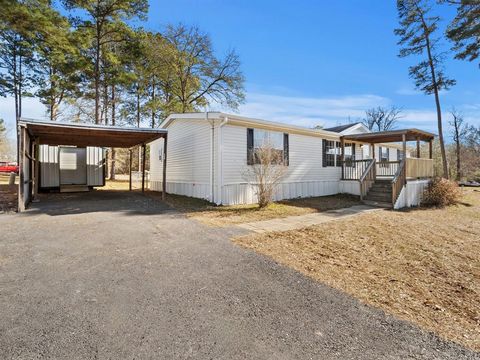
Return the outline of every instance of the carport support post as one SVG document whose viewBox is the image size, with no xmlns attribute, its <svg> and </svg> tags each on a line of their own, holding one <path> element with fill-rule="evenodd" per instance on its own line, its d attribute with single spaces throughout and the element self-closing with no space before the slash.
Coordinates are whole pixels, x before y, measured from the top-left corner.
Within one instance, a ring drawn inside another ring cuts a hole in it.
<svg viewBox="0 0 480 360">
<path fill-rule="evenodd" d="M 25 137 L 25 128 L 22 126 L 20 126 L 19 133 L 18 157 L 19 161 L 19 173 L 18 196 L 18 211 L 21 212 L 25 210 L 24 191 L 24 159 Z"/>
<path fill-rule="evenodd" d="M 164 137 L 163 156 L 163 168 L 162 187 L 162 200 L 166 200 L 166 176 L 167 156 L 167 139 L 168 135 L 165 135 Z"/>
<path fill-rule="evenodd" d="M 40 165 L 39 158 L 39 149 L 40 151 L 39 144 L 40 140 L 37 136 L 37 138 L 35 138 L 34 149 L 35 154 L 34 167 L 34 178 L 33 197 L 33 201 L 37 200 L 38 191 L 39 185 L 39 169 Z"/>
<path fill-rule="evenodd" d="M 129 191 L 132 191 L 132 150 L 130 147 L 129 152 Z"/>
<path fill-rule="evenodd" d="M 418 136 L 416 139 L 416 146 L 417 154 L 417 158 L 421 158 L 420 147 L 420 139 Z"/>
<path fill-rule="evenodd" d="M 433 139 L 430 139 L 429 142 L 429 159 L 433 159 Z"/>
<path fill-rule="evenodd" d="M 146 145 L 144 144 L 142 144 L 142 193 L 144 192 L 145 188 L 145 172 L 146 154 Z"/>
</svg>

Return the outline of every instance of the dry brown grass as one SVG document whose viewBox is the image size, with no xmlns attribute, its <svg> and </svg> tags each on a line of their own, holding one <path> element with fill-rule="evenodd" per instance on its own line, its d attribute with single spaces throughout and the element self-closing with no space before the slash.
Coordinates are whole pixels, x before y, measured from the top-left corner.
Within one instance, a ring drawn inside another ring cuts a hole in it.
<svg viewBox="0 0 480 360">
<path fill-rule="evenodd" d="M 0 213 L 13 212 L 17 210 L 17 185 L 9 186 L 9 174 L 0 174 Z M 18 184 L 18 175 L 15 182 Z"/>
<path fill-rule="evenodd" d="M 241 237 L 235 240 L 238 244 L 253 249 L 320 281 L 350 294 L 364 302 L 380 308 L 402 319 L 413 322 L 426 329 L 478 351 L 480 350 L 480 192 L 471 190 L 464 192 L 462 204 L 440 209 L 420 209 L 402 212 L 390 211 L 367 213 L 351 218 L 298 230 Z"/>
<path fill-rule="evenodd" d="M 216 206 L 206 201 L 198 199 L 175 195 L 167 194 L 166 202 L 171 206 L 191 217 L 205 224 L 212 226 L 226 226 L 243 223 L 257 221 L 293 216 L 342 208 L 360 204 L 357 196 L 341 195 L 307 198 L 276 202 L 270 204 L 264 208 L 259 208 L 256 204 L 250 205 Z M 151 196 L 161 196 L 161 193 L 149 192 Z"/>
</svg>

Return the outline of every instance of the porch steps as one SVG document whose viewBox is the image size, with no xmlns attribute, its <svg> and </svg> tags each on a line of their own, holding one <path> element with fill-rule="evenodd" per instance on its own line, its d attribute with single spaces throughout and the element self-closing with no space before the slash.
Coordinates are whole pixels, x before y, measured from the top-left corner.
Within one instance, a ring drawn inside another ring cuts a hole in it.
<svg viewBox="0 0 480 360">
<path fill-rule="evenodd" d="M 383 207 L 387 207 L 391 208 L 392 206 L 391 202 L 392 196 L 392 189 L 391 180 L 383 180 L 377 179 L 372 186 L 364 199 L 364 203 L 371 205 Z"/>
</svg>

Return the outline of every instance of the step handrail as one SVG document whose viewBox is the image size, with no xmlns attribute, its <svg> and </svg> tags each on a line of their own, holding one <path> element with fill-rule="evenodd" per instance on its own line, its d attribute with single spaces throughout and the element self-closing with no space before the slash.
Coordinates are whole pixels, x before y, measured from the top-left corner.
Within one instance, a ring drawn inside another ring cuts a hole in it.
<svg viewBox="0 0 480 360">
<path fill-rule="evenodd" d="M 363 173 L 360 177 L 359 179 L 360 187 L 360 199 L 363 200 L 372 184 L 374 183 L 376 176 L 376 160 L 374 159 L 370 159 L 370 161 L 368 165 Z"/>
<path fill-rule="evenodd" d="M 395 206 L 395 203 L 398 198 L 403 187 L 406 183 L 406 168 L 405 163 L 406 163 L 405 159 L 402 159 L 395 174 L 391 184 L 392 184 L 392 206 Z"/>
</svg>

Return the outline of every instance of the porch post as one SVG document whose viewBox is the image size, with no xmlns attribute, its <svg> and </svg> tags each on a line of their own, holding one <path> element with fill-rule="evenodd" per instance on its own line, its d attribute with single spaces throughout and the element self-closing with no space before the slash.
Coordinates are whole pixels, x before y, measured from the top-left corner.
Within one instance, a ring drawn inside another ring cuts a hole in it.
<svg viewBox="0 0 480 360">
<path fill-rule="evenodd" d="M 162 187 L 162 200 L 166 200 L 166 177 L 167 157 L 167 139 L 168 135 L 166 133 L 164 138 L 163 157 L 163 168 Z"/>
<path fill-rule="evenodd" d="M 432 159 L 433 159 L 433 139 L 430 139 L 429 142 L 429 158 Z"/>
<path fill-rule="evenodd" d="M 406 185 L 407 181 L 407 176 L 406 178 L 407 172 L 406 174 L 407 166 L 407 155 L 406 138 L 406 133 L 402 134 L 403 152 L 403 158 L 405 163 L 403 167 L 404 179 L 404 185 Z"/>
<path fill-rule="evenodd" d="M 340 139 L 341 143 L 341 163 L 342 175 L 342 179 L 344 179 L 344 169 L 345 151 L 345 143 L 343 135 Z"/>
<path fill-rule="evenodd" d="M 420 147 L 420 140 L 418 136 L 416 139 L 417 158 L 421 158 Z"/>
<path fill-rule="evenodd" d="M 132 150 L 130 147 L 129 152 L 129 191 L 132 191 Z"/>
<path fill-rule="evenodd" d="M 144 192 L 145 188 L 145 172 L 146 154 L 146 145 L 144 144 L 142 144 L 142 193 Z"/>
<path fill-rule="evenodd" d="M 372 159 L 375 159 L 375 144 L 371 143 L 373 144 L 370 144 L 371 148 Z"/>
</svg>

